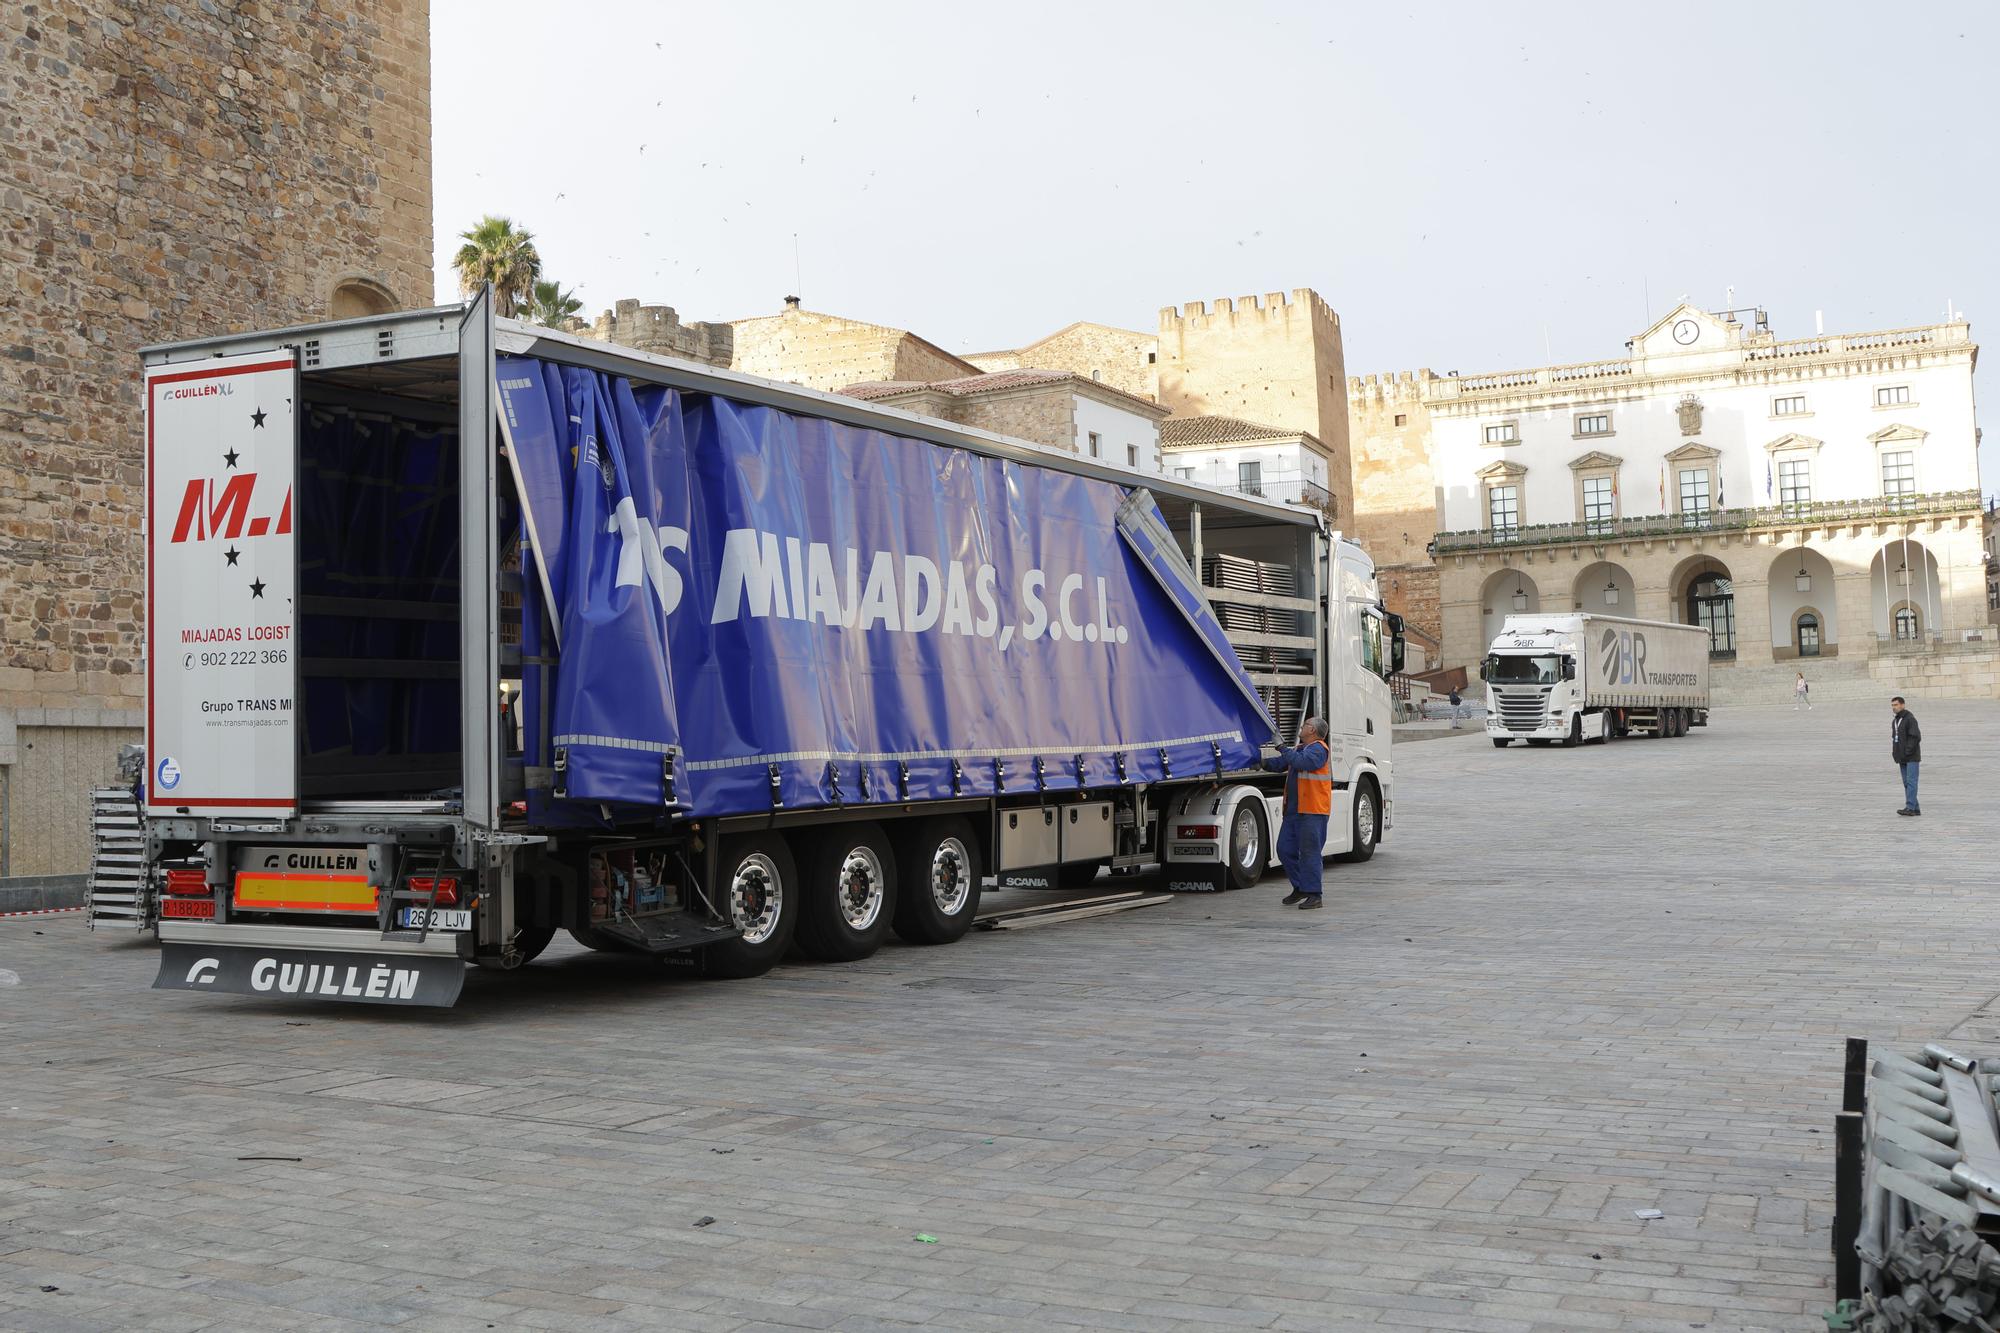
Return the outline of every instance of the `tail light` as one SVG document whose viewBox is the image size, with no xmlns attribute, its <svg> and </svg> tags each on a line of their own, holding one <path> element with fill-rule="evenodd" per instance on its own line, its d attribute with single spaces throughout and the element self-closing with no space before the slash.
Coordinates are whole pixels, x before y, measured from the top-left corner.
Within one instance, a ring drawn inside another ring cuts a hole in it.
<svg viewBox="0 0 2000 1333">
<path fill-rule="evenodd" d="M 1219 836 L 1220 830 L 1218 825 L 1184 825 L 1178 826 L 1177 835 L 1185 838 L 1212 839 Z"/>
<path fill-rule="evenodd" d="M 206 879 L 206 870 L 199 868 L 178 868 L 166 870 L 165 893 L 169 895 L 190 896 L 212 896 L 212 889 Z"/>
<path fill-rule="evenodd" d="M 456 907 L 459 902 L 458 880 L 453 876 L 437 877 L 409 877 L 407 884 L 411 891 L 428 896 L 436 885 L 435 905 L 440 906 Z"/>
</svg>

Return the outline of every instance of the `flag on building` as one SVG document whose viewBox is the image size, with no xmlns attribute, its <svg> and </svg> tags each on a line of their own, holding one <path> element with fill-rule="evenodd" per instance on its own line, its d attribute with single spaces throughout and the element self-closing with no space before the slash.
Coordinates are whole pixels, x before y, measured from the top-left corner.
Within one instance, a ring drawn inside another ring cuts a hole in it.
<svg viewBox="0 0 2000 1333">
<path fill-rule="evenodd" d="M 1663 464 L 1660 471 L 1659 488 L 1659 512 L 1666 513 L 1665 480 L 1665 470 Z"/>
<path fill-rule="evenodd" d="M 1766 485 L 1766 494 L 1767 504 L 1772 500 L 1772 470 L 1769 458 L 1767 456 Z"/>
<path fill-rule="evenodd" d="M 1724 480 L 1722 472 L 1718 466 L 1716 478 L 1716 507 L 1719 509 L 1727 507 L 1724 489 Z"/>
</svg>

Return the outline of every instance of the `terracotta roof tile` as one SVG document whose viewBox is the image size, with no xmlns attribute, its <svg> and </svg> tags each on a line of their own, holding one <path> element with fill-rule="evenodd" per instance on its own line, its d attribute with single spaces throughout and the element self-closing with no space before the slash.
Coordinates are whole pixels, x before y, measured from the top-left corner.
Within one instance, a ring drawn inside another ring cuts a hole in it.
<svg viewBox="0 0 2000 1333">
<path fill-rule="evenodd" d="M 1165 446 L 1187 446 L 1248 441 L 1297 438 L 1302 432 L 1281 429 L 1220 415 L 1205 415 L 1188 417 L 1170 418 L 1160 423 L 1160 445 Z"/>
</svg>

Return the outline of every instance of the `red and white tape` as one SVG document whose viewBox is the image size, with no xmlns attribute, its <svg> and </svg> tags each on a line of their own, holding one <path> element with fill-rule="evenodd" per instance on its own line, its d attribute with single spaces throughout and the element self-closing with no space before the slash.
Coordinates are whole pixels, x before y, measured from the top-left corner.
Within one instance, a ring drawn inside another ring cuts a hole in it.
<svg viewBox="0 0 2000 1333">
<path fill-rule="evenodd" d="M 58 908 L 8 912 L 0 912 L 0 918 L 31 917 L 48 916 L 82 911 L 86 910 L 84 906 Z"/>
</svg>

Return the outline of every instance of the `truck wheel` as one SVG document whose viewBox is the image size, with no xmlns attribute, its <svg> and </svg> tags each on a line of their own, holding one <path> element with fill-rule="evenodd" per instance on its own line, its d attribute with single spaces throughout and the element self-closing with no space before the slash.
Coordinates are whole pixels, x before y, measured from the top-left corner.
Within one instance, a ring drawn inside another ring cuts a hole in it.
<svg viewBox="0 0 2000 1333">
<path fill-rule="evenodd" d="M 1583 722 L 1581 714 L 1572 717 L 1570 736 L 1564 741 L 1565 746 L 1574 747 L 1581 746 L 1583 742 Z"/>
<path fill-rule="evenodd" d="M 780 834 L 765 833 L 728 839 L 721 845 L 721 890 L 735 926 L 745 932 L 737 938 L 707 947 L 703 952 L 703 970 L 710 976 L 745 979 L 766 973 L 781 959 L 792 941 L 799 913 L 800 884 L 788 845 Z"/>
<path fill-rule="evenodd" d="M 1511 738 L 1496 737 L 1491 739 L 1494 747 L 1503 749 L 1508 747 L 1511 742 Z"/>
<path fill-rule="evenodd" d="M 1086 862 L 1066 863 L 1060 866 L 1058 876 L 1058 884 L 1063 889 L 1069 890 L 1084 889 L 1092 886 L 1105 863 L 1097 861 Z"/>
<path fill-rule="evenodd" d="M 902 890 L 894 907 L 893 928 L 899 937 L 913 944 L 947 944 L 961 938 L 974 922 L 981 892 L 983 870 L 978 845 L 969 822 L 962 817 L 950 816 L 907 822 L 897 841 L 897 875 Z"/>
<path fill-rule="evenodd" d="M 522 927 L 516 930 L 512 955 L 476 955 L 474 961 L 480 967 L 491 970 L 510 970 L 530 963 L 541 954 L 552 940 L 556 926 Z"/>
<path fill-rule="evenodd" d="M 1350 851 L 1341 854 L 1335 859 L 1350 863 L 1366 862 L 1372 858 L 1380 839 L 1380 802 L 1378 789 L 1372 777 L 1363 777 L 1355 790 L 1352 819 L 1353 825 L 1353 837 Z"/>
<path fill-rule="evenodd" d="M 1262 879 L 1269 866 L 1270 854 L 1269 843 L 1261 801 L 1253 798 L 1240 801 L 1231 815 L 1227 862 L 1220 881 L 1224 890 L 1251 888 Z"/>
<path fill-rule="evenodd" d="M 627 953 L 632 951 L 625 945 L 587 925 L 565 928 L 575 942 L 593 951 L 611 953 Z"/>
<path fill-rule="evenodd" d="M 897 881 L 893 854 L 880 826 L 872 823 L 837 824 L 811 841 L 803 853 L 802 892 L 795 941 L 805 956 L 823 962 L 850 962 L 870 956 L 886 938 L 895 909 Z"/>
</svg>

